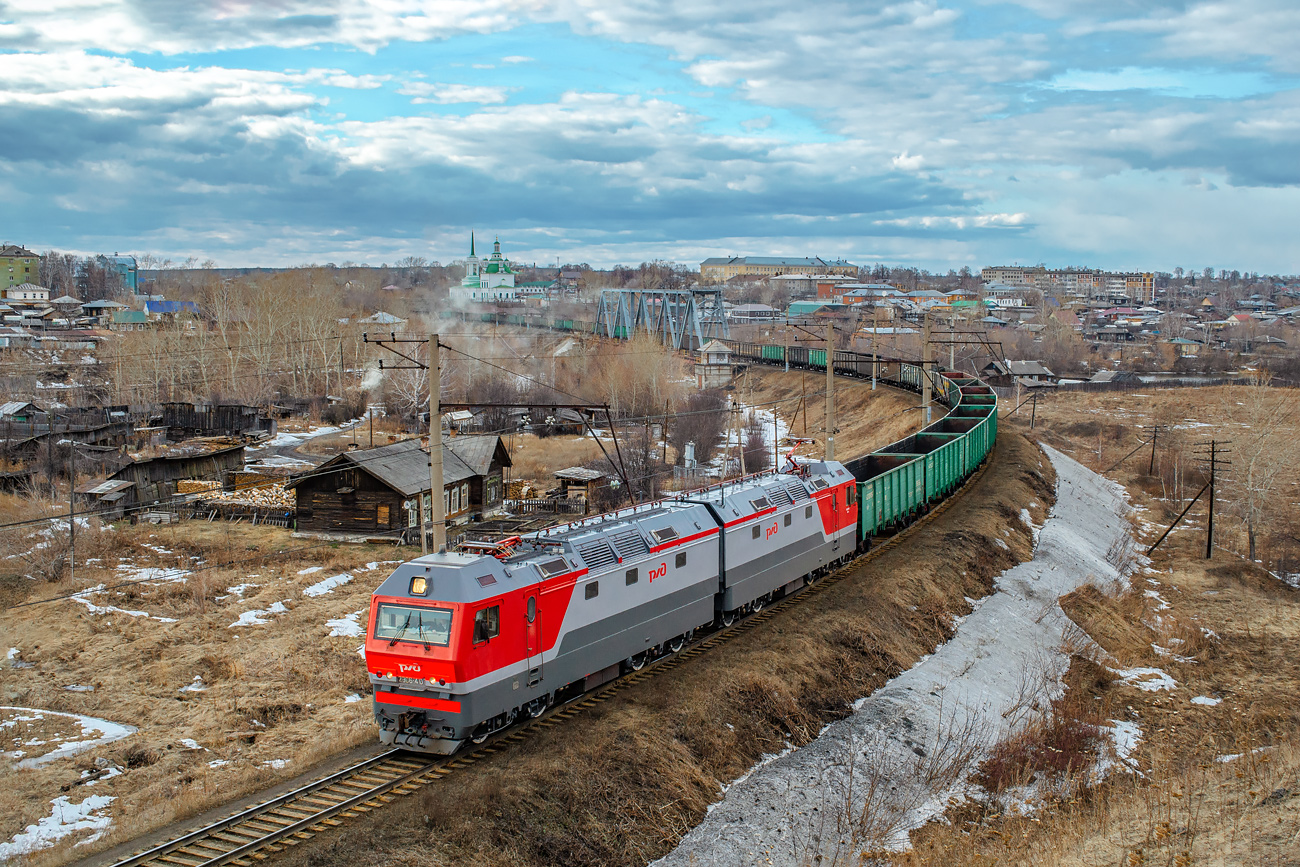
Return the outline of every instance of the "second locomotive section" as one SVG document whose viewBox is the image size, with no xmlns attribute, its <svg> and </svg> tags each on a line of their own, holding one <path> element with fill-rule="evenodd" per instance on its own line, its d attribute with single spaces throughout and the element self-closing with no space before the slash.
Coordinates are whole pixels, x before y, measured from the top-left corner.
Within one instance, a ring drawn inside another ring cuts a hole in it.
<svg viewBox="0 0 1300 867">
<path fill-rule="evenodd" d="M 576 684 L 587 690 L 689 640 L 696 629 L 754 610 L 813 574 L 853 555 L 858 517 L 855 478 L 838 462 L 800 460 L 790 473 L 770 473 L 528 536 L 507 556 L 454 553 L 430 554 L 397 567 L 373 595 L 364 653 L 375 693 L 375 714 L 383 742 L 428 752 L 452 752 L 467 738 L 480 738 L 512 723 L 521 715 L 541 715 L 561 689 Z"/>
</svg>

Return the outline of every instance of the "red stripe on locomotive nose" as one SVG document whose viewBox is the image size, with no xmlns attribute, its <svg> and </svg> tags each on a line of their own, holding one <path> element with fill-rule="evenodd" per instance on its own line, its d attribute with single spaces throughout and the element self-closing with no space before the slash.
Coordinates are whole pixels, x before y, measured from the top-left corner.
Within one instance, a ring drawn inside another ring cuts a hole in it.
<svg viewBox="0 0 1300 867">
<path fill-rule="evenodd" d="M 396 694 L 388 692 L 375 691 L 375 701 L 387 704 L 395 704 L 454 713 L 460 713 L 461 703 L 457 701 Z"/>
</svg>

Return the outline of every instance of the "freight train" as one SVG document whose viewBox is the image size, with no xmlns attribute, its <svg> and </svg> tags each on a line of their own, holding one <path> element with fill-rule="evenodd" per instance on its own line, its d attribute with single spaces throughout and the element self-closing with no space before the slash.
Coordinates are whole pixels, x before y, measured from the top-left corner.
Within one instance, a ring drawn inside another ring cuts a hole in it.
<svg viewBox="0 0 1300 867">
<path fill-rule="evenodd" d="M 663 655 L 677 652 L 701 631 L 723 627 L 814 580 L 871 546 L 872 540 L 900 529 L 960 485 L 988 456 L 996 438 L 996 395 L 977 379 L 949 374 L 936 377 L 936 400 L 950 409 L 944 418 L 883 449 L 843 463 L 790 456 L 780 469 L 468 550 L 430 554 L 400 565 L 372 594 L 364 648 L 381 742 L 420 752 L 451 754 L 468 740 L 478 742 L 522 719 L 540 716 L 559 698 L 592 689 Z M 831 362 L 839 375 L 872 377 L 906 388 L 920 389 L 922 369 L 909 364 L 885 364 L 859 353 L 836 351 Z M 733 358 L 825 370 L 826 351 L 732 343 Z"/>
</svg>

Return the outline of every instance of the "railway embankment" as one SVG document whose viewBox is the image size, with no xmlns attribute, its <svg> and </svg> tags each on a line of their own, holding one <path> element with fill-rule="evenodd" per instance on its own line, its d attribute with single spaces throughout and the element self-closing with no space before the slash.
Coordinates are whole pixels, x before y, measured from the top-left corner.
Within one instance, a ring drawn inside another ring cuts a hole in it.
<svg viewBox="0 0 1300 867">
<path fill-rule="evenodd" d="M 345 832 L 316 837 L 279 856 L 288 864 L 398 861 L 402 863 L 643 864 L 668 854 L 706 815 L 726 787 L 767 756 L 812 743 L 825 726 L 851 715 L 854 702 L 873 693 L 953 637 L 962 618 L 995 589 L 996 576 L 1033 556 L 1034 526 L 1042 523 L 1053 501 L 1055 475 L 1049 458 L 1022 436 L 1002 437 L 986 471 L 947 509 L 874 556 L 854 562 L 834 585 L 701 656 L 632 686 L 580 714 L 372 814 L 350 821 Z"/>
<path fill-rule="evenodd" d="M 1110 594 L 1124 587 L 1134 564 L 1124 490 L 1055 450 L 1047 449 L 1057 474 L 1057 499 L 1045 524 L 1040 528 L 1033 557 L 998 576 L 994 593 L 976 603 L 951 640 L 856 706 L 851 715 L 827 727 L 812 743 L 775 758 L 734 785 L 670 855 L 657 863 L 663 867 L 769 864 L 855 863 L 861 853 L 907 849 L 910 832 L 943 812 L 951 799 L 965 797 L 969 778 L 998 742 L 1048 711 L 1072 658 L 1065 649 L 1077 629 L 1056 600 L 1088 583 Z"/>
</svg>

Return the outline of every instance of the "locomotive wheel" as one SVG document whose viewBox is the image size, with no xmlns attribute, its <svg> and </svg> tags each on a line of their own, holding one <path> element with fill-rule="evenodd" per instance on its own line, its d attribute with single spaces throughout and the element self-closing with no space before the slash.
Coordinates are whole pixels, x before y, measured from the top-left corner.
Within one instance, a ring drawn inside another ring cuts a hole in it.
<svg viewBox="0 0 1300 867">
<path fill-rule="evenodd" d="M 534 700 L 525 706 L 524 709 L 528 716 L 533 719 L 541 717 L 549 707 L 551 703 L 551 696 L 548 694 Z"/>
<path fill-rule="evenodd" d="M 750 610 L 755 613 L 761 611 L 765 605 L 765 596 L 760 596 L 750 604 Z"/>
<path fill-rule="evenodd" d="M 685 636 L 677 636 L 668 643 L 668 648 L 671 653 L 675 653 L 681 650 L 685 643 Z"/>
<path fill-rule="evenodd" d="M 724 628 L 729 627 L 735 623 L 736 619 L 736 612 L 732 611 L 733 612 L 724 612 L 721 617 L 721 623 Z"/>
</svg>

